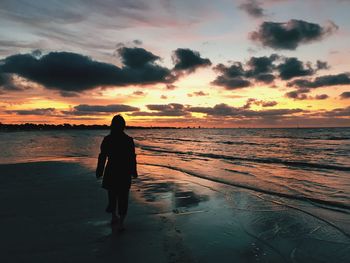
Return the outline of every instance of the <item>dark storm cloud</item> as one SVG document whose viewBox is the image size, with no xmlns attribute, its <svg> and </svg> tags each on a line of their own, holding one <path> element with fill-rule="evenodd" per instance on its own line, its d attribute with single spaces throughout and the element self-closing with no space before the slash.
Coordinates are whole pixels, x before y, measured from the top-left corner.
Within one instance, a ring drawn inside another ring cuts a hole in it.
<svg viewBox="0 0 350 263">
<path fill-rule="evenodd" d="M 287 86 L 291 87 L 294 86 L 300 88 L 316 88 L 328 86 L 345 85 L 350 85 L 350 73 L 340 73 L 342 74 L 332 75 L 328 75 L 317 77 L 313 80 L 303 79 L 297 79 L 287 83 Z"/>
<path fill-rule="evenodd" d="M 130 112 L 139 111 L 139 108 L 127 105 L 121 104 L 101 105 L 93 105 L 81 104 L 76 106 L 70 111 L 62 111 L 62 113 L 69 115 L 79 115 L 77 116 L 86 115 L 95 115 L 113 113 L 126 112 Z"/>
<path fill-rule="evenodd" d="M 253 17 L 260 18 L 258 17 L 262 17 L 266 14 L 264 14 L 264 10 L 261 6 L 261 3 L 255 0 L 246 0 L 244 4 L 243 2 L 240 6 L 239 4 L 239 8 L 243 10 L 249 15 Z"/>
<path fill-rule="evenodd" d="M 344 93 L 340 94 L 340 98 L 343 99 L 349 99 L 350 97 L 350 91 L 346 91 L 348 92 L 342 92 Z"/>
<path fill-rule="evenodd" d="M 169 104 L 154 104 L 146 105 L 146 107 L 152 112 L 139 111 L 141 112 L 134 112 L 129 115 L 134 116 L 185 116 L 189 115 L 189 112 L 187 112 L 185 106 L 181 104 L 175 103 L 171 103 Z"/>
<path fill-rule="evenodd" d="M 279 75 L 282 80 L 288 80 L 295 77 L 306 76 L 314 75 L 315 71 L 308 62 L 306 65 L 301 61 L 294 57 L 290 57 L 285 59 L 284 63 L 279 64 L 277 67 L 278 71 L 279 71 Z"/>
<path fill-rule="evenodd" d="M 11 114 L 24 115 L 45 115 L 43 116 L 52 115 L 56 115 L 57 113 L 56 109 L 54 108 L 36 108 L 38 109 L 26 110 L 8 110 L 4 112 Z"/>
<path fill-rule="evenodd" d="M 174 80 L 170 70 L 154 63 L 160 58 L 142 48 L 130 48 L 122 47 L 118 51 L 124 66 L 121 68 L 111 64 L 95 61 L 88 57 L 79 54 L 67 52 L 52 52 L 38 58 L 30 54 L 21 54 L 10 56 L 4 59 L 0 68 L 0 72 L 16 74 L 20 76 L 43 85 L 47 88 L 76 92 L 92 89 L 98 86 L 123 86 L 132 84 L 139 85 L 158 83 L 166 83 Z"/>
<path fill-rule="evenodd" d="M 173 53 L 173 54 L 172 58 L 175 65 L 173 70 L 179 71 L 183 71 L 194 72 L 197 68 L 209 66 L 211 65 L 211 61 L 210 60 L 206 58 L 202 58 L 199 53 L 199 52 L 188 49 L 178 48 Z"/>
<path fill-rule="evenodd" d="M 336 31 L 339 28 L 333 22 L 328 25 L 323 27 L 318 24 L 314 23 L 310 23 L 302 20 L 297 20 L 293 19 L 283 23 L 271 22 L 263 22 L 260 26 L 258 30 L 251 33 L 250 36 L 251 40 L 259 43 L 266 47 L 270 47 L 276 49 L 281 49 L 294 50 L 301 44 L 307 43 L 320 40 L 326 36 Z"/>
</svg>

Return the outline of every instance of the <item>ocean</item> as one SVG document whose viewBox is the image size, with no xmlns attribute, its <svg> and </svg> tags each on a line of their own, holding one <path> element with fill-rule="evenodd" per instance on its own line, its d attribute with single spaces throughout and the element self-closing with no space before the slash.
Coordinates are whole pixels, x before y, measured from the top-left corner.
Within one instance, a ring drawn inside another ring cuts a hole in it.
<svg viewBox="0 0 350 263">
<path fill-rule="evenodd" d="M 207 180 L 207 185 L 220 183 L 228 202 L 234 207 L 253 210 L 252 215 L 257 220 L 265 220 L 266 215 L 258 216 L 261 206 L 252 207 L 250 203 L 244 204 L 241 199 L 235 199 L 237 189 L 249 192 L 258 198 L 288 209 L 301 212 L 325 223 L 350 238 L 350 128 L 248 129 L 241 129 L 134 129 L 125 131 L 135 140 L 139 174 L 140 178 L 152 171 L 165 171 L 160 176 L 167 180 L 169 176 L 165 173 L 172 170 L 180 175 L 185 174 L 194 180 L 198 177 Z M 91 171 L 88 176 L 94 176 L 100 145 L 104 136 L 108 134 L 109 130 L 54 130 L 50 131 L 34 131 L 0 132 L 0 164 L 55 161 L 70 161 L 84 163 Z M 47 171 L 49 177 L 51 172 Z M 273 213 L 274 208 L 269 212 Z"/>
<path fill-rule="evenodd" d="M 350 128 L 251 129 L 135 129 L 125 131 L 135 139 L 138 164 L 143 165 L 161 166 L 176 170 L 195 176 L 237 187 L 248 189 L 278 197 L 282 197 L 336 209 L 350 209 Z M 46 160 L 77 158 L 88 159 L 92 166 L 96 163 L 100 144 L 104 136 L 108 134 L 107 130 L 67 130 L 63 131 L 34 131 L 0 132 L 0 160 L 1 164 Z"/>
</svg>

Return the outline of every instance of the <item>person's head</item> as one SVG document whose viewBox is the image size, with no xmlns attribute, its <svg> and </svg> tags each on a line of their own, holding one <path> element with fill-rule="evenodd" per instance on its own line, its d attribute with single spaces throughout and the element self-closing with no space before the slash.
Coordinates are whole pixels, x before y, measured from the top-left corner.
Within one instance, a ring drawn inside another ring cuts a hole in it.
<svg viewBox="0 0 350 263">
<path fill-rule="evenodd" d="M 124 119 L 121 115 L 115 115 L 112 120 L 111 125 L 111 131 L 112 133 L 121 132 L 125 129 L 126 123 Z"/>
</svg>

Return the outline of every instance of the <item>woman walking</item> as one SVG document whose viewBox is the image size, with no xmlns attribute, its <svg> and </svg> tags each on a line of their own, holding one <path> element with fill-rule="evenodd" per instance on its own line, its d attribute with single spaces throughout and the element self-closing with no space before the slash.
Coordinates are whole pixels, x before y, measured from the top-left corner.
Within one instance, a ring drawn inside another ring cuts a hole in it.
<svg viewBox="0 0 350 263">
<path fill-rule="evenodd" d="M 137 179 L 137 170 L 135 148 L 133 139 L 123 132 L 126 126 L 124 118 L 120 114 L 113 117 L 111 124 L 111 133 L 104 138 L 100 147 L 101 151 L 98 158 L 98 162 L 96 172 L 96 178 L 103 177 L 102 187 L 108 191 L 108 204 L 105 212 L 112 214 L 111 224 L 118 224 L 119 230 L 124 230 L 124 220 L 126 216 L 128 208 L 128 199 L 131 182 L 132 177 Z M 105 165 L 107 159 L 107 165 Z"/>
</svg>

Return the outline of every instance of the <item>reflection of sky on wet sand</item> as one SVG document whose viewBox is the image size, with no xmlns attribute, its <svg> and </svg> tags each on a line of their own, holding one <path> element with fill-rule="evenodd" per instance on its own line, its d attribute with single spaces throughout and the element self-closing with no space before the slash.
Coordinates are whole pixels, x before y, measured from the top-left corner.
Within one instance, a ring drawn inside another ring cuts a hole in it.
<svg viewBox="0 0 350 263">
<path fill-rule="evenodd" d="M 177 213 L 184 213 L 190 210 L 197 209 L 201 202 L 205 202 L 209 200 L 209 196 L 207 195 L 200 194 L 200 190 L 195 190 L 195 185 L 187 183 L 186 181 L 179 181 L 179 179 L 172 176 L 164 178 L 164 175 L 150 171 L 152 172 L 143 173 L 140 177 L 137 182 L 137 186 L 141 191 L 141 195 L 143 199 L 147 202 L 158 203 L 166 206 L 165 209 Z M 153 168 L 148 167 L 148 170 L 151 169 Z M 154 169 L 159 170 L 157 167 Z"/>
<path fill-rule="evenodd" d="M 307 207 L 298 207 L 294 203 L 282 198 L 272 199 L 268 196 L 263 194 L 232 187 L 185 175 L 180 172 L 161 167 L 146 165 L 139 165 L 140 178 L 135 187 L 141 191 L 137 193 L 140 200 L 148 204 L 155 205 L 161 209 L 161 213 L 171 218 L 184 234 L 184 241 L 191 246 L 193 253 L 198 254 L 205 263 L 220 257 L 225 262 L 229 262 L 234 257 L 242 262 L 249 262 L 257 260 L 264 262 L 287 262 L 291 261 L 302 262 L 323 261 L 330 262 L 336 258 L 341 261 L 346 259 L 350 243 L 349 234 L 333 226 L 332 222 L 319 218 L 317 214 L 313 215 Z"/>
</svg>

